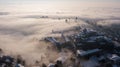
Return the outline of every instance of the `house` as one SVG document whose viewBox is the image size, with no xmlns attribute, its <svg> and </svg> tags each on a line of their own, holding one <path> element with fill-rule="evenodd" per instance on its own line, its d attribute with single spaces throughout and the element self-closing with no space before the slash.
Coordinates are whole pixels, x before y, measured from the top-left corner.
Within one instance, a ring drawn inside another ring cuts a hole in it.
<svg viewBox="0 0 120 67">
<path fill-rule="evenodd" d="M 80 57 L 90 57 L 92 55 L 96 55 L 100 53 L 102 51 L 99 49 L 93 49 L 91 50 L 86 50 L 88 51 L 81 50 L 77 50 L 77 56 Z"/>
</svg>

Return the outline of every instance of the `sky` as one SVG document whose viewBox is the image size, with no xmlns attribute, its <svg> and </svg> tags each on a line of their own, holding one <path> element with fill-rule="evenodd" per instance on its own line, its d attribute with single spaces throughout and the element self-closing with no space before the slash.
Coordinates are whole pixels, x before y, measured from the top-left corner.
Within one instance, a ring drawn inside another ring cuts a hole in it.
<svg viewBox="0 0 120 67">
<path fill-rule="evenodd" d="M 66 10 L 69 9 L 74 10 L 72 9 L 77 9 L 83 7 L 83 8 L 86 7 L 84 8 L 89 7 L 113 7 L 117 8 L 115 7 L 119 8 L 120 6 L 120 0 L 0 0 L 0 12 L 1 10 L 5 11 L 3 10 L 8 11 L 17 11 L 15 10 L 20 11 L 20 10 L 24 11 L 22 10 L 26 11 L 37 10 L 39 11 L 43 9 L 43 10 L 47 10 L 51 11 L 49 10 L 54 11 L 50 9 L 56 9 L 57 11 L 58 7 L 60 11 L 61 9 L 64 10 L 61 8 L 65 8 Z"/>
<path fill-rule="evenodd" d="M 18 4 L 16 5 L 20 4 L 18 5 L 25 4 L 23 5 L 30 4 L 46 4 L 44 5 L 49 4 L 68 4 L 66 3 L 70 4 L 69 3 L 73 5 L 77 3 L 78 4 L 79 4 L 83 3 L 84 5 L 89 4 L 91 5 L 91 2 L 93 6 L 93 4 L 97 5 L 95 4 L 102 5 L 109 5 L 110 7 L 111 3 L 113 5 L 119 6 L 120 2 L 120 0 L 0 0 L 0 5 L 13 5 Z"/>
<path fill-rule="evenodd" d="M 38 5 L 47 6 L 53 6 L 51 7 L 56 6 L 66 6 L 64 7 L 69 6 L 81 6 L 85 7 L 83 6 L 97 7 L 119 7 L 120 5 L 120 0 L 0 0 L 0 6 L 12 5 L 16 5 L 19 6 L 17 5 L 22 6 L 24 5 L 25 7 L 26 5 L 33 6 L 37 5 L 38 7 Z"/>
<path fill-rule="evenodd" d="M 100 3 L 98 2 L 106 3 L 104 2 L 108 3 L 112 2 L 113 3 L 118 3 L 119 2 L 120 4 L 120 0 L 0 0 L 0 4 L 10 4 L 23 3 L 25 4 L 30 3 L 39 3 L 50 2 L 48 3 L 55 2 L 89 2 L 98 3 L 96 2 Z"/>
</svg>

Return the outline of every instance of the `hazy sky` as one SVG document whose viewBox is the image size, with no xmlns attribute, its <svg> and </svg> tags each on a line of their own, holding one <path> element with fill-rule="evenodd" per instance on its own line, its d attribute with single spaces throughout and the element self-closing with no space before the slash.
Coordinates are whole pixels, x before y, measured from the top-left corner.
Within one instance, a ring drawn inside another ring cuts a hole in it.
<svg viewBox="0 0 120 67">
<path fill-rule="evenodd" d="M 117 7 L 115 6 L 119 7 L 120 6 L 119 3 L 120 5 L 120 0 L 0 0 L 0 5 L 12 5 L 10 4 L 14 5 L 17 4 L 18 5 L 22 5 L 20 4 L 24 5 L 28 5 L 29 3 L 29 5 L 34 4 L 34 5 L 38 4 L 47 5 L 53 5 L 53 7 L 56 3 L 56 5 L 60 4 L 59 5 L 63 4 L 61 5 L 66 4 L 64 5 L 68 4 L 72 4 L 69 6 L 74 5 L 78 4 L 76 5 L 82 4 L 82 6 L 87 6 L 85 5 L 90 6 L 109 6 L 107 7 L 112 6 L 113 6 Z"/>
<path fill-rule="evenodd" d="M 104 2 L 102 3 L 106 2 L 108 3 L 112 2 L 116 3 L 114 2 L 118 3 L 119 2 L 120 4 L 120 0 L 0 0 L 0 4 L 4 4 L 13 3 L 11 4 L 16 3 L 32 3 L 45 2 Z"/>
</svg>

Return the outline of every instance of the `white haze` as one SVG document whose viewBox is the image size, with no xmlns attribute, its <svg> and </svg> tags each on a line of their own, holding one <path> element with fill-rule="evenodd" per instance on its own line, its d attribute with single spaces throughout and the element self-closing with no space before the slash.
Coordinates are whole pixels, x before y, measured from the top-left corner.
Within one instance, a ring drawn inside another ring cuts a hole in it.
<svg viewBox="0 0 120 67">
<path fill-rule="evenodd" d="M 54 36 L 50 34 L 52 30 L 61 30 L 70 28 L 77 25 L 77 24 L 73 22 L 69 24 L 64 22 L 64 20 L 46 19 L 27 18 L 23 18 L 30 15 L 51 16 L 78 16 L 83 17 L 96 18 L 101 17 L 99 18 L 116 17 L 120 17 L 120 8 L 116 5 L 112 6 L 111 4 L 113 3 L 109 3 L 109 5 L 106 5 L 106 3 L 104 3 L 104 7 L 100 2 L 100 4 L 90 3 L 82 3 L 74 5 L 75 4 L 69 5 L 72 3 L 66 4 L 67 3 L 63 4 L 59 3 L 60 4 L 52 3 L 44 3 L 38 4 L 38 3 L 36 4 L 6 4 L 8 5 L 3 4 L 0 6 L 0 48 L 1 48 L 8 54 L 16 55 L 19 54 L 23 56 L 24 56 L 25 59 L 31 62 L 36 60 L 39 59 L 40 61 L 41 57 L 41 56 L 45 57 L 45 61 L 47 60 L 56 59 L 58 56 L 56 51 L 48 50 L 46 49 L 49 44 L 39 41 L 40 40 L 45 37 L 48 36 Z M 9 13 L 4 15 L 1 15 L 1 14 L 5 12 Z M 80 24 L 84 24 L 82 21 Z M 48 55 L 50 56 L 46 56 L 46 54 Z"/>
</svg>

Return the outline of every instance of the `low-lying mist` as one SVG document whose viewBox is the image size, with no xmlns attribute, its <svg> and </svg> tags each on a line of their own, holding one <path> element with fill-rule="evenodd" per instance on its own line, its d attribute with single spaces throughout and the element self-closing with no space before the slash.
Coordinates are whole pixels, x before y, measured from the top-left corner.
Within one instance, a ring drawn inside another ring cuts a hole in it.
<svg viewBox="0 0 120 67">
<path fill-rule="evenodd" d="M 17 9 L 16 7 L 16 9 L 12 7 L 11 8 L 13 9 L 7 8 L 9 9 L 4 8 L 4 10 L 2 9 L 1 8 L 2 12 L 0 12 L 0 48 L 2 48 L 6 55 L 7 54 L 15 56 L 13 55 L 19 55 L 17 54 L 24 56 L 22 57 L 28 61 L 28 63 L 31 63 L 37 60 L 42 62 L 49 63 L 49 61 L 52 61 L 59 57 L 59 53 L 53 49 L 46 49 L 52 45 L 41 40 L 45 37 L 50 36 L 62 36 L 59 34 L 51 34 L 52 30 L 58 31 L 59 30 L 63 30 L 71 28 L 75 26 L 81 25 L 85 25 L 87 24 L 82 21 L 79 21 L 79 23 L 74 21 L 75 20 L 69 20 L 69 23 L 67 23 L 66 24 L 65 19 L 61 19 L 45 18 L 39 18 L 39 15 L 44 17 L 45 16 L 51 16 L 55 18 L 56 17 L 60 16 L 66 17 L 73 16 L 77 17 L 76 16 L 93 18 L 105 18 L 118 17 L 119 19 L 120 12 L 119 14 L 120 9 L 114 8 L 100 8 L 102 9 L 94 8 L 86 8 L 79 10 L 81 9 L 76 8 L 75 10 L 69 9 L 65 9 L 65 12 L 63 8 L 61 9 L 56 10 L 52 12 L 47 9 L 41 10 L 36 10 L 36 12 L 34 8 L 34 10 L 30 12 L 31 8 L 23 9 L 23 11 L 21 7 Z M 32 15 L 35 17 L 30 17 L 28 16 Z M 27 19 L 26 17 L 27 15 Z M 102 24 L 104 24 L 103 22 Z M 26 10 L 28 11 L 25 11 Z M 42 12 L 39 12 L 40 11 Z"/>
</svg>

